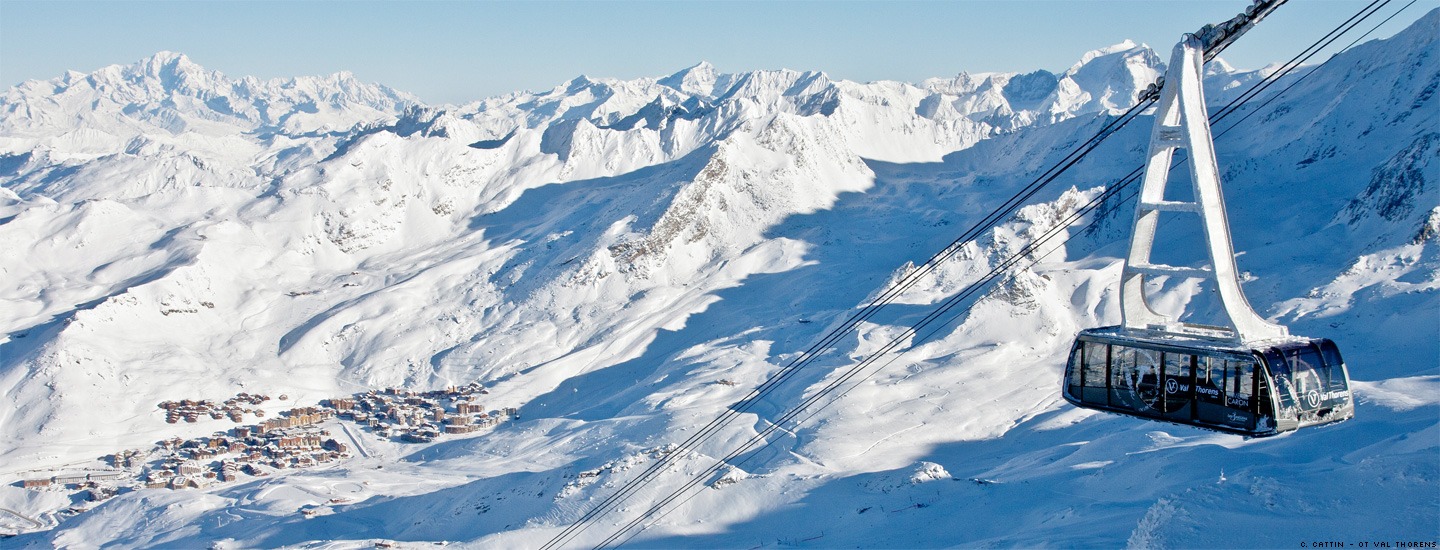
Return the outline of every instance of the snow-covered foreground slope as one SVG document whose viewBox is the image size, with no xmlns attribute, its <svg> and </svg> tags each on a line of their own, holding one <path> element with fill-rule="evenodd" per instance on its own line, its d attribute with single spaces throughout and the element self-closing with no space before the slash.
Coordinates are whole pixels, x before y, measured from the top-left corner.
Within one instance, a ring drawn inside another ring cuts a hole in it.
<svg viewBox="0 0 1440 550">
<path fill-rule="evenodd" d="M 917 262 L 922 262 L 1128 105 L 1163 67 L 1150 49 L 1127 43 L 1089 53 L 1067 73 L 968 75 L 913 84 L 836 82 L 817 72 L 720 73 L 705 63 L 664 78 L 618 81 L 580 77 L 553 89 L 440 108 L 345 76 L 287 81 L 232 80 L 174 55 L 11 89 L 0 103 L 0 390 L 0 529 L 28 533 L 0 545 L 271 547 L 333 541 L 453 541 L 489 547 L 536 547 L 772 374 Z M 1364 44 L 1320 66 L 1278 99 L 1216 125 L 1230 213 L 1251 303 L 1300 334 L 1335 338 L 1346 354 L 1359 401 L 1356 420 L 1258 441 L 1076 410 L 1058 397 L 1063 356 L 1078 329 L 1118 322 L 1117 281 L 1131 206 L 1117 203 L 1061 247 L 991 291 L 933 339 L 903 353 L 832 406 L 783 434 L 633 540 L 639 546 L 1298 546 L 1300 542 L 1440 539 L 1440 102 L 1439 12 L 1392 39 Z M 359 452 L 341 463 L 192 490 L 146 489 L 124 493 L 75 516 L 65 492 L 24 490 L 12 483 L 88 465 L 101 454 L 229 428 L 228 420 L 168 425 L 157 402 L 261 392 L 302 404 L 387 385 L 426 389 L 475 382 L 489 387 L 488 407 L 519 407 L 520 419 L 481 434 L 410 445 L 343 428 Z M 1150 119 L 1142 118 L 910 292 L 578 540 L 593 543 L 779 416 L 1140 163 Z M 1260 76 L 1214 65 L 1208 89 L 1216 106 Z M 1163 304 L 1213 312 L 1206 290 L 1175 281 L 1158 290 Z M 1161 232 L 1180 251 L 1198 235 L 1169 226 Z"/>
</svg>

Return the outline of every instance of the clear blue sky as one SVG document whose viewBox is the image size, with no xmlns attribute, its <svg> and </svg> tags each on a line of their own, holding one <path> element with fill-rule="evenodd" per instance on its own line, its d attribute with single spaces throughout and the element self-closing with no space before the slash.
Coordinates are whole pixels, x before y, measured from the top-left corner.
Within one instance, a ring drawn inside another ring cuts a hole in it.
<svg viewBox="0 0 1440 550">
<path fill-rule="evenodd" d="M 130 63 L 162 50 L 182 52 L 199 64 L 232 76 L 284 77 L 350 71 L 363 80 L 383 83 L 436 103 L 457 103 L 522 89 L 545 90 L 578 75 L 626 78 L 665 75 L 704 60 L 727 72 L 781 68 L 824 71 L 832 77 L 859 81 L 886 80 L 915 81 L 963 72 L 1065 70 L 1085 51 L 1131 39 L 1151 45 L 1165 56 L 1182 33 L 1231 17 L 1250 0 L 1036 0 L 844 2 L 660 1 L 525 2 L 381 1 L 64 1 L 0 0 L 0 86 L 9 87 L 25 80 L 54 78 L 66 70 L 91 71 L 107 65 Z M 1288 58 L 1369 2 L 1362 0 L 1292 0 L 1223 55 L 1235 66 L 1251 69 Z M 1440 0 L 1420 0 L 1374 36 L 1389 36 L 1440 4 Z M 1410 1 L 1395 0 L 1385 15 Z"/>
</svg>

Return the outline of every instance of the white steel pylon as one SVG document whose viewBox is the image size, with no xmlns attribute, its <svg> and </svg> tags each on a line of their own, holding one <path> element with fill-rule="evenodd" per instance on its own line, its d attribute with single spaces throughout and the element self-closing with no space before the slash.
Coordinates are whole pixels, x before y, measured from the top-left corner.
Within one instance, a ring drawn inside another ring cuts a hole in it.
<svg viewBox="0 0 1440 550">
<path fill-rule="evenodd" d="M 1221 337 L 1240 342 L 1288 337 L 1288 328 L 1268 322 L 1252 309 L 1242 291 L 1220 184 L 1219 173 L 1202 90 L 1203 43 L 1193 35 L 1188 35 L 1174 50 L 1157 105 L 1142 188 L 1137 201 L 1129 252 L 1121 280 L 1122 325 L 1127 328 L 1184 332 L 1188 329 L 1209 332 L 1219 331 Z M 1156 312 L 1149 304 L 1145 292 L 1147 276 L 1177 276 L 1209 279 L 1215 284 L 1228 319 L 1228 326 L 1216 327 L 1184 323 Z M 1151 255 L 1161 212 L 1195 213 L 1199 216 L 1205 237 L 1210 263 L 1209 268 L 1187 268 L 1151 263 Z M 1165 192 L 1173 154 L 1177 148 L 1187 148 L 1194 202 L 1167 201 Z"/>
</svg>

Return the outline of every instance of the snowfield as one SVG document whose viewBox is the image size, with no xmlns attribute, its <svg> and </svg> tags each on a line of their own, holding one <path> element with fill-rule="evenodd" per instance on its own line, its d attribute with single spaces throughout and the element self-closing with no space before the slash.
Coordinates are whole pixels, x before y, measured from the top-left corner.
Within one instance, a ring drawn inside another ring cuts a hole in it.
<svg viewBox="0 0 1440 550">
<path fill-rule="evenodd" d="M 1064 73 L 968 74 L 918 83 L 833 81 L 823 73 L 780 70 L 727 74 L 704 62 L 666 77 L 628 81 L 580 77 L 550 89 L 440 107 L 345 74 L 284 80 L 232 79 L 167 51 L 137 63 L 21 84 L 0 97 L 0 512 L 0 547 L 404 547 L 538 547 L 761 383 L 1123 111 L 1165 67 L 1152 49 L 1128 42 L 1086 53 Z M 1345 354 L 1358 403 L 1354 420 L 1258 440 L 1080 410 L 1059 397 L 1065 355 L 1077 330 L 1120 322 L 1117 288 L 1133 204 L 1118 200 L 1066 230 L 1069 241 L 1045 250 L 932 335 L 888 359 L 831 405 L 784 429 L 631 540 L 633 547 L 1299 547 L 1319 542 L 1440 541 L 1440 62 L 1440 9 L 1391 39 L 1372 41 L 1294 74 L 1214 129 L 1238 259 L 1255 310 L 1301 335 L 1333 338 Z M 487 408 L 517 407 L 519 418 L 486 431 L 409 444 L 331 421 L 356 452 L 335 463 L 185 490 L 135 489 L 95 504 L 58 489 L 22 489 L 21 480 L 102 468 L 99 456 L 231 428 L 229 419 L 169 424 L 157 403 L 251 392 L 289 397 L 268 412 L 388 386 L 427 390 L 477 382 L 488 387 Z M 1142 163 L 1152 120 L 1144 115 L 941 267 L 573 542 L 590 547 L 772 422 Z M 1171 279 L 1154 288 L 1155 303 L 1203 322 L 1220 307 L 1203 285 Z M 1200 260 L 1201 233 L 1178 223 L 1162 226 L 1156 261 L 1186 266 Z M 1213 61 L 1205 90 L 1214 111 L 1263 77 Z"/>
</svg>

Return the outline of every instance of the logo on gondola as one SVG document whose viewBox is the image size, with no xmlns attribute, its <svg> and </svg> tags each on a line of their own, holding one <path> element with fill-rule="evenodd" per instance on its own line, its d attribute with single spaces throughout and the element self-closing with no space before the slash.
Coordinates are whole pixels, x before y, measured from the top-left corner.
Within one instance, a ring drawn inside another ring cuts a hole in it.
<svg viewBox="0 0 1440 550">
<path fill-rule="evenodd" d="M 1175 394 L 1178 388 L 1178 383 L 1176 379 L 1171 378 L 1171 379 L 1166 380 L 1165 389 L 1167 394 Z"/>
<path fill-rule="evenodd" d="M 1317 407 L 1319 403 L 1319 395 L 1318 391 L 1312 389 L 1306 394 L 1306 398 L 1311 408 Z"/>
</svg>

